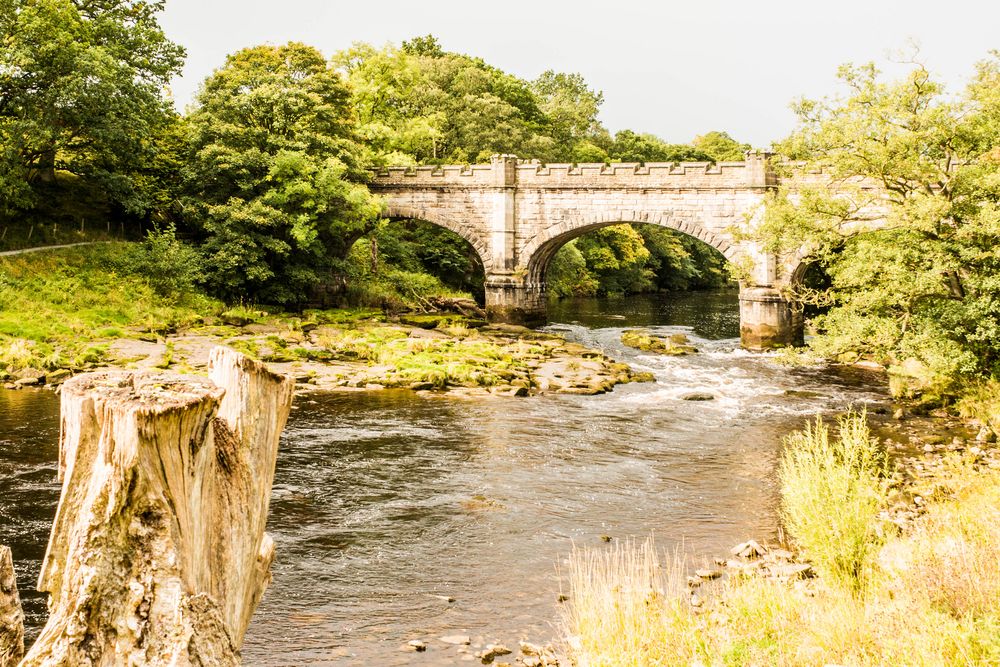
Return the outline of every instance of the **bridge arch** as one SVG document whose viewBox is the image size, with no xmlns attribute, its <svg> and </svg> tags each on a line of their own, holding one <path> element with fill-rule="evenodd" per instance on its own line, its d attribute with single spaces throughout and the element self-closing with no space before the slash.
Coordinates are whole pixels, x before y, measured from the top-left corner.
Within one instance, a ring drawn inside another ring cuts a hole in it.
<svg viewBox="0 0 1000 667">
<path fill-rule="evenodd" d="M 527 241 L 521 250 L 520 255 L 529 281 L 536 284 L 544 284 L 546 271 L 552 259 L 561 247 L 574 239 L 601 228 L 621 224 L 638 223 L 656 225 L 677 231 L 697 239 L 716 249 L 729 261 L 735 261 L 741 254 L 740 250 L 719 234 L 714 233 L 697 223 L 688 221 L 668 213 L 661 213 L 638 210 L 617 210 L 612 212 L 570 218 L 547 228 Z"/>
<path fill-rule="evenodd" d="M 470 226 L 457 221 L 451 217 L 430 209 L 417 208 L 403 205 L 390 204 L 383 210 L 382 217 L 389 219 L 407 219 L 424 221 L 446 229 L 458 235 L 467 241 L 476 252 L 486 274 L 490 274 L 493 268 L 492 256 L 489 247 L 488 240 Z"/>
</svg>

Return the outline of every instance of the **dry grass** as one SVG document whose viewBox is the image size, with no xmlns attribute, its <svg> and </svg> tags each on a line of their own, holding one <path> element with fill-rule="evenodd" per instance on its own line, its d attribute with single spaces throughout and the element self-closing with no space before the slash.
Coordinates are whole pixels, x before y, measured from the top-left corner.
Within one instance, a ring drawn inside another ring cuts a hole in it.
<svg viewBox="0 0 1000 667">
<path fill-rule="evenodd" d="M 652 539 L 641 543 L 617 542 L 603 550 L 575 550 L 570 560 L 569 577 L 571 584 L 568 623 L 577 663 L 583 667 L 624 667 L 634 665 L 663 665 L 688 664 L 699 657 L 697 620 L 686 609 L 680 597 L 684 585 L 682 559 L 675 557 L 669 561 L 669 569 L 664 569 Z"/>
<path fill-rule="evenodd" d="M 1000 471 L 976 469 L 970 461 L 954 460 L 939 482 L 949 493 L 929 505 L 928 511 L 903 534 L 882 539 L 875 532 L 863 553 L 863 586 L 845 585 L 840 572 L 808 582 L 787 583 L 756 577 L 727 577 L 702 611 L 691 608 L 682 592 L 684 570 L 675 558 L 668 569 L 662 568 L 653 543 L 626 544 L 604 551 L 575 551 L 571 559 L 569 610 L 566 617 L 569 651 L 576 664 L 587 667 L 667 665 L 732 666 L 912 665 L 935 666 L 1000 665 Z M 838 534 L 828 527 L 844 520 L 831 512 L 806 514 L 827 527 L 807 527 L 815 536 Z M 866 433 L 858 422 L 864 417 L 854 414 L 842 428 L 842 437 L 857 443 Z M 861 477 L 866 473 L 878 481 L 880 464 L 868 465 L 844 455 Z M 799 438 L 788 441 L 789 449 L 811 446 Z M 820 436 L 830 439 L 811 427 L 812 446 Z"/>
</svg>

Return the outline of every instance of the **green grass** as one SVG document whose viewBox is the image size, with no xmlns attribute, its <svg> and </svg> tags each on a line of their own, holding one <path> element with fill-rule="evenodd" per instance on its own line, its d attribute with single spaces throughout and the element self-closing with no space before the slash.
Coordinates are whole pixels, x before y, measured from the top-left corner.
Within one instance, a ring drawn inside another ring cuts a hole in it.
<svg viewBox="0 0 1000 667">
<path fill-rule="evenodd" d="M 834 440 L 822 419 L 787 438 L 779 469 L 784 523 L 798 545 L 825 579 L 856 592 L 863 588 L 871 561 L 880 546 L 881 524 L 878 514 L 885 506 L 887 461 L 884 451 L 868 431 L 866 415 L 862 413 L 845 415 L 838 421 L 839 435 Z"/>
<path fill-rule="evenodd" d="M 122 275 L 111 268 L 128 244 L 111 243 L 94 246 L 39 252 L 26 255 L 0 258 L 0 366 L 18 368 L 29 366 L 52 368 L 86 362 L 95 356 L 95 342 L 120 337 L 128 327 L 156 331 L 171 330 L 198 322 L 203 317 L 219 313 L 222 309 L 221 303 L 198 292 L 191 292 L 168 298 L 159 295 L 141 275 Z"/>
</svg>

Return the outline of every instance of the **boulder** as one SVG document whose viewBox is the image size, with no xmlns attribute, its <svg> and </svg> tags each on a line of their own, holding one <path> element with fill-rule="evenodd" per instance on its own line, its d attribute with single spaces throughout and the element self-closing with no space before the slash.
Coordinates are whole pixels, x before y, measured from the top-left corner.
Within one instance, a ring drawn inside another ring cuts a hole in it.
<svg viewBox="0 0 1000 667">
<path fill-rule="evenodd" d="M 498 657 L 511 654 L 512 650 L 501 644 L 488 644 L 483 651 L 477 654 L 484 664 L 488 664 Z"/>
<path fill-rule="evenodd" d="M 743 558 L 752 559 L 762 556 L 767 553 L 767 549 L 762 546 L 754 540 L 749 540 L 733 547 L 730 552 L 733 555 Z"/>
<path fill-rule="evenodd" d="M 24 368 L 14 371 L 11 375 L 15 383 L 21 380 L 33 379 L 37 382 L 25 384 L 37 384 L 42 382 L 45 377 L 45 373 L 40 370 L 32 368 Z"/>
<path fill-rule="evenodd" d="M 786 563 L 782 564 L 773 564 L 768 569 L 769 574 L 774 577 L 795 579 L 810 576 L 811 572 L 811 565 L 807 563 Z"/>
<path fill-rule="evenodd" d="M 45 380 L 46 384 L 53 385 L 57 385 L 63 383 L 72 376 L 72 372 L 67 369 L 58 369 L 46 375 Z"/>
<path fill-rule="evenodd" d="M 429 391 L 434 389 L 435 385 L 430 382 L 412 382 L 407 388 L 413 391 Z"/>
<path fill-rule="evenodd" d="M 434 329 L 428 329 L 416 327 L 409 332 L 409 338 L 418 339 L 449 339 L 452 337 L 441 331 Z"/>
<path fill-rule="evenodd" d="M 711 401 L 715 399 L 715 396 L 713 394 L 701 392 L 693 392 L 681 396 L 680 399 L 687 401 Z"/>
</svg>

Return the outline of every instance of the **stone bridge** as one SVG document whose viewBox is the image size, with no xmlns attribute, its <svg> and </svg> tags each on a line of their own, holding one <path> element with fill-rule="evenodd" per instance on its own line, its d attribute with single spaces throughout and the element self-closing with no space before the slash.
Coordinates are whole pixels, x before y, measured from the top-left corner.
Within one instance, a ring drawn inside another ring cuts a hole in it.
<svg viewBox="0 0 1000 667">
<path fill-rule="evenodd" d="M 486 309 L 493 320 L 530 323 L 544 321 L 546 305 L 546 270 L 556 251 L 568 241 L 601 227 L 625 223 L 646 223 L 671 228 L 701 240 L 719 250 L 729 261 L 748 265 L 751 276 L 740 284 L 741 341 L 746 348 L 759 349 L 800 343 L 802 336 L 801 311 L 785 300 L 781 288 L 793 281 L 799 272 L 796 259 L 784 260 L 764 251 L 753 242 L 734 238 L 732 228 L 756 224 L 762 213 L 763 196 L 781 183 L 810 183 L 824 176 L 803 171 L 783 180 L 776 173 L 765 154 L 749 152 L 744 162 L 696 163 L 541 164 L 505 155 L 495 156 L 489 165 L 391 167 L 376 173 L 370 188 L 385 198 L 385 218 L 423 220 L 451 230 L 467 240 L 477 250 L 486 274 Z"/>
</svg>

